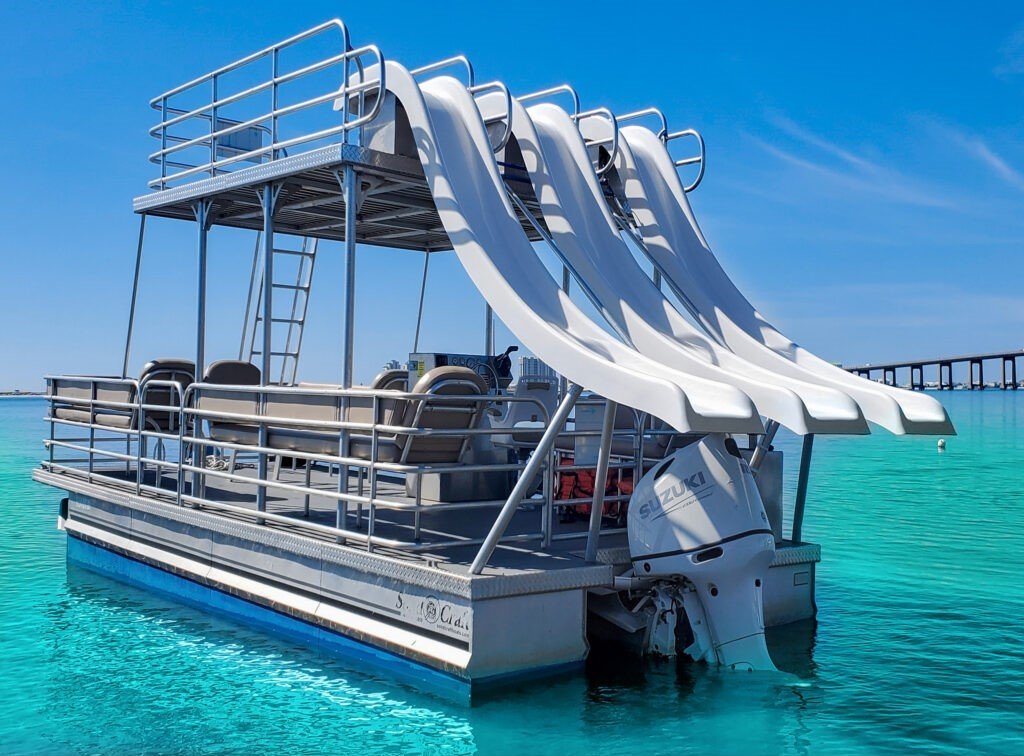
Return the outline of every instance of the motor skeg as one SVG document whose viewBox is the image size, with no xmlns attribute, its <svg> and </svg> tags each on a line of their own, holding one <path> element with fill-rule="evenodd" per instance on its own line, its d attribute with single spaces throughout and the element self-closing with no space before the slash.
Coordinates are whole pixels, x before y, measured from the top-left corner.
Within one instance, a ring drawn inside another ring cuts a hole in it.
<svg viewBox="0 0 1024 756">
<path fill-rule="evenodd" d="M 641 479 L 630 500 L 627 537 L 636 576 L 664 580 L 686 579 L 693 585 L 707 623 L 713 653 L 705 656 L 729 667 L 762 670 L 775 670 L 765 645 L 762 594 L 763 582 L 774 555 L 774 537 L 749 465 L 741 457 L 734 441 L 720 434 L 710 434 L 661 461 Z M 687 611 L 692 626 L 698 611 Z"/>
</svg>

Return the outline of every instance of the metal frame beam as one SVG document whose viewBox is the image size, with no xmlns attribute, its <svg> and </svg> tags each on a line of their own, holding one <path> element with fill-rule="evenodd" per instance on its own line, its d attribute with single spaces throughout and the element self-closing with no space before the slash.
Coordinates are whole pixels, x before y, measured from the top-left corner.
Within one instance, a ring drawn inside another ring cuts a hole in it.
<svg viewBox="0 0 1024 756">
<path fill-rule="evenodd" d="M 807 434 L 803 438 L 798 480 L 792 525 L 791 540 L 795 543 L 802 543 L 802 532 L 813 447 L 814 434 Z"/>
<path fill-rule="evenodd" d="M 479 550 L 470 568 L 471 574 L 477 575 L 481 573 L 488 562 L 511 521 L 520 503 L 534 482 L 572 409 L 584 388 L 577 384 L 571 384 L 565 396 L 553 414 L 546 429 L 525 468 L 521 474 Z M 550 498 L 547 503 L 548 508 L 553 505 Z"/>
<path fill-rule="evenodd" d="M 140 225 L 139 229 L 132 290 L 123 361 L 122 378 L 127 378 L 132 344 L 137 303 L 145 233 L 147 215 L 143 212 L 140 217 Z"/>
<path fill-rule="evenodd" d="M 614 422 L 617 411 L 617 404 L 611 400 L 606 400 L 606 406 L 603 420 L 595 478 L 593 498 L 589 521 L 589 529 L 585 554 L 585 561 L 590 562 L 596 561 L 598 549 L 610 458 L 611 447 L 614 430 Z M 643 428 L 637 430 L 641 437 L 641 449 Z"/>
<path fill-rule="evenodd" d="M 354 333 L 356 278 L 356 220 L 358 201 L 357 172 L 350 166 L 346 166 L 342 175 L 336 175 L 342 188 L 344 200 L 345 282 L 345 298 L 342 353 L 342 389 L 352 388 L 354 369 Z M 339 529 L 347 528 L 348 504 L 339 500 L 336 512 L 336 522 Z M 347 493 L 349 488 L 349 469 L 347 465 L 339 465 L 338 491 Z M 339 456 L 349 457 L 349 429 L 342 429 L 339 436 Z M 341 420 L 348 421 L 349 400 L 346 396 L 341 403 Z M 358 529 L 361 511 L 361 506 L 357 513 L 357 525 Z"/>
</svg>

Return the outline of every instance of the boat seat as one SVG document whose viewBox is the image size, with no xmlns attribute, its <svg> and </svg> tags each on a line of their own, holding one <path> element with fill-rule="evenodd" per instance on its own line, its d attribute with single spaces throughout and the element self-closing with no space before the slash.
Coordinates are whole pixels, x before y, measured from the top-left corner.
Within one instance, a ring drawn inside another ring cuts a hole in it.
<svg viewBox="0 0 1024 756">
<path fill-rule="evenodd" d="M 138 413 L 136 408 L 95 406 L 93 413 L 83 405 L 75 403 L 60 404 L 59 398 L 86 400 L 91 398 L 93 381 L 84 379 L 63 378 L 53 381 L 50 387 L 50 396 L 57 398 L 53 405 L 53 414 L 56 418 L 87 424 L 91 422 L 114 429 L 129 430 L 137 429 Z M 174 358 L 163 358 L 147 362 L 141 371 L 138 383 L 142 385 L 150 380 L 177 380 L 186 388 L 192 383 L 194 375 L 194 365 L 191 361 Z M 95 398 L 98 402 L 107 402 L 123 404 L 135 404 L 138 398 L 135 385 L 110 376 L 110 381 L 96 381 Z M 146 425 L 149 430 L 177 431 L 178 412 L 153 410 L 146 413 Z M 146 391 L 145 402 L 151 405 L 175 405 L 179 403 L 175 390 L 169 387 L 157 386 Z"/>
<path fill-rule="evenodd" d="M 320 396 L 311 393 L 294 395 L 274 394 L 268 396 L 265 415 L 289 419 L 336 422 L 340 419 L 339 409 L 342 400 L 337 396 L 326 395 Z M 294 426 L 270 426 L 268 433 L 268 444 L 275 449 L 336 456 L 338 453 L 340 430 L 319 430 Z M 408 371 L 387 369 L 378 374 L 368 387 L 356 387 L 372 390 L 406 390 Z M 349 397 L 349 417 L 351 422 L 373 424 L 373 397 L 368 396 L 362 397 Z M 396 398 L 378 398 L 381 425 L 395 425 L 395 414 L 403 400 Z M 300 388 L 340 390 L 340 386 L 328 384 L 299 383 Z"/>
<path fill-rule="evenodd" d="M 338 422 L 340 397 L 310 393 L 268 393 L 262 415 L 268 418 L 267 445 L 277 450 L 336 456 L 339 452 L 339 431 L 303 427 L 303 421 Z M 482 415 L 482 407 L 475 403 L 457 402 L 445 403 L 443 399 L 408 400 L 396 398 L 378 398 L 378 423 L 417 428 L 455 430 L 475 427 Z M 382 434 L 378 435 L 378 461 L 421 463 L 457 463 L 461 457 L 467 436 L 418 436 Z M 487 393 L 487 385 L 474 371 L 462 367 L 446 366 L 433 369 L 419 379 L 412 393 L 446 396 L 479 396 Z M 255 393 L 207 388 L 201 390 L 198 400 L 199 409 L 237 413 L 258 414 L 258 397 Z M 259 383 L 259 370 L 250 364 L 236 361 L 224 361 L 211 365 L 203 382 L 230 385 L 253 385 Z M 259 445 L 258 424 L 224 420 L 210 422 L 210 438 L 215 441 L 246 445 Z M 406 371 L 390 370 L 379 374 L 369 388 L 377 390 L 405 389 Z M 373 423 L 373 397 L 356 397 L 349 413 L 355 422 Z M 372 439 L 369 433 L 352 432 L 349 451 L 356 458 L 370 460 Z M 327 388 L 305 383 L 301 388 Z"/>
<path fill-rule="evenodd" d="M 401 425 L 420 429 L 453 430 L 476 428 L 482 418 L 485 407 L 481 402 L 446 402 L 433 400 L 408 400 L 395 410 L 404 409 Z M 394 440 L 401 449 L 401 461 L 410 464 L 439 463 L 459 463 L 467 445 L 468 435 L 434 436 L 412 436 L 398 434 Z M 446 366 L 432 369 L 420 377 L 410 393 L 439 396 L 480 396 L 488 394 L 488 384 L 474 371 L 464 367 Z"/>
<path fill-rule="evenodd" d="M 259 396 L 253 392 L 214 388 L 202 388 L 197 391 L 196 408 L 206 411 L 257 415 L 259 410 Z M 251 363 L 237 360 L 221 360 L 208 365 L 202 383 L 229 386 L 258 386 L 261 381 L 261 370 Z M 207 420 L 211 440 L 234 444 L 258 445 L 258 424 L 232 420 Z"/>
<path fill-rule="evenodd" d="M 444 404 L 442 400 L 406 400 L 397 399 L 378 399 L 379 423 L 426 429 L 458 429 L 475 427 L 481 415 L 480 405 L 463 402 Z M 458 463 L 465 444 L 466 436 L 425 437 L 379 433 L 377 461 L 417 463 Z M 433 369 L 419 379 L 411 393 L 456 396 L 487 394 L 487 385 L 474 371 L 461 367 L 447 366 Z M 340 433 L 336 431 L 323 431 L 301 427 L 271 426 L 268 433 L 268 443 L 272 448 L 314 454 L 338 455 Z M 298 395 L 290 408 L 281 403 L 275 404 L 272 412 L 269 399 L 267 415 L 298 420 L 338 420 L 337 397 L 322 397 L 328 401 L 318 402 L 316 396 Z M 350 452 L 353 457 L 371 460 L 371 434 L 357 431 L 350 435 Z M 375 378 L 373 387 L 404 385 L 405 371 L 388 371 Z M 353 414 L 353 421 L 372 423 L 372 397 L 367 405 L 363 401 Z"/>
<path fill-rule="evenodd" d="M 176 358 L 159 358 L 147 362 L 140 373 L 139 384 L 143 388 L 149 381 L 174 381 L 180 383 L 184 391 L 195 381 L 195 363 L 191 360 Z M 178 406 L 181 402 L 181 398 L 174 387 L 160 385 L 144 389 L 144 401 L 145 405 Z M 176 432 L 178 428 L 179 414 L 173 411 L 150 410 L 145 412 L 146 426 L 165 432 Z"/>
</svg>

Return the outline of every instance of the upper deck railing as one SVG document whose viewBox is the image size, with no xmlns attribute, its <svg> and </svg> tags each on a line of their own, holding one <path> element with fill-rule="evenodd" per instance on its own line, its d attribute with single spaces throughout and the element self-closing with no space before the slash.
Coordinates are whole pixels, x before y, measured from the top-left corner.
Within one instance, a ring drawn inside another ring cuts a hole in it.
<svg viewBox="0 0 1024 756">
<path fill-rule="evenodd" d="M 149 182 L 149 187 L 160 190 L 200 177 L 210 177 L 277 159 L 294 147 L 315 148 L 319 142 L 341 136 L 342 140 L 376 116 L 381 106 L 385 72 L 383 55 L 375 44 L 352 49 L 349 33 L 344 23 L 336 18 L 293 36 L 169 90 L 151 100 L 151 106 L 160 112 L 161 119 L 149 132 L 161 145 L 149 158 L 160 167 L 160 175 Z M 335 101 L 348 102 L 348 106 L 335 111 Z"/>
</svg>

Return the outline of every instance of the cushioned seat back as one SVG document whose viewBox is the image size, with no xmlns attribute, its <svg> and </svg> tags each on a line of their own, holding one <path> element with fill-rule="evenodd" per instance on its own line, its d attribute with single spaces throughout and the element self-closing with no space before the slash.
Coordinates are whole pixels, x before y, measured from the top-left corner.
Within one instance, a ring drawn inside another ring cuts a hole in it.
<svg viewBox="0 0 1024 756">
<path fill-rule="evenodd" d="M 276 393 L 267 393 L 264 415 L 271 418 L 285 418 L 300 421 L 306 420 L 336 422 L 339 418 L 338 406 L 340 397 L 329 395 Z M 269 420 L 272 425 L 280 424 L 273 420 Z M 338 434 L 335 429 L 331 433 Z"/>
<path fill-rule="evenodd" d="M 95 422 L 101 425 L 118 428 L 133 428 L 134 409 L 125 407 L 105 407 L 98 404 L 91 409 L 88 400 L 95 398 L 97 402 L 109 402 L 121 404 L 131 404 L 135 402 L 135 389 L 131 384 L 122 383 L 112 377 L 110 381 L 95 381 L 71 378 L 60 378 L 52 381 L 48 388 L 48 394 L 57 400 L 53 402 L 53 415 L 58 418 L 75 422 L 86 423 Z M 80 401 L 60 402 L 61 398 Z M 92 391 L 95 384 L 95 397 Z"/>
<path fill-rule="evenodd" d="M 372 382 L 370 387 L 375 390 L 408 391 L 408 370 L 386 369 L 377 375 Z M 379 416 L 376 421 L 384 425 L 392 425 L 396 423 L 396 418 L 402 416 L 407 404 L 405 400 L 388 398 L 378 400 Z"/>
<path fill-rule="evenodd" d="M 160 358 L 148 362 L 141 371 L 139 381 L 140 387 L 151 381 L 173 381 L 179 383 L 183 391 L 195 381 L 195 364 L 190 360 L 175 358 Z M 180 407 L 182 398 L 175 387 L 157 385 L 145 390 L 144 403 L 148 405 L 158 405 L 168 407 Z M 179 413 L 172 410 L 154 410 L 145 411 L 146 427 L 175 433 L 178 429 Z"/>
<path fill-rule="evenodd" d="M 367 388 L 374 390 L 408 391 L 408 371 L 396 369 L 385 369 L 376 376 Z M 349 404 L 349 421 L 369 424 L 374 422 L 373 411 L 374 397 L 360 397 L 351 397 Z M 387 398 L 378 399 L 378 417 L 376 421 L 384 425 L 394 425 L 397 413 L 405 406 L 403 400 Z"/>
<path fill-rule="evenodd" d="M 233 391 L 229 389 L 203 388 L 198 390 L 196 405 L 200 410 L 254 415 L 258 414 L 259 404 L 258 394 L 254 392 Z M 260 369 L 248 362 L 233 360 L 223 360 L 212 363 L 207 369 L 202 383 L 229 386 L 258 386 L 261 381 Z M 232 423 L 245 422 L 236 419 L 226 419 L 222 421 Z"/>
<path fill-rule="evenodd" d="M 432 400 L 409 400 L 405 405 L 401 425 L 423 429 L 468 429 L 476 426 L 484 408 L 482 402 L 471 402 L 461 401 L 445 403 L 443 399 Z M 462 367 L 447 366 L 432 369 L 423 375 L 412 389 L 411 393 L 439 396 L 478 396 L 486 394 L 488 389 L 486 382 L 472 370 Z M 404 460 L 409 463 L 458 462 L 467 437 L 458 435 L 438 436 L 400 436 L 396 440 L 402 449 Z"/>
</svg>

